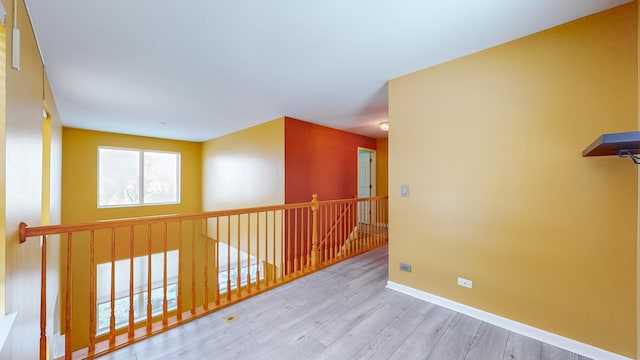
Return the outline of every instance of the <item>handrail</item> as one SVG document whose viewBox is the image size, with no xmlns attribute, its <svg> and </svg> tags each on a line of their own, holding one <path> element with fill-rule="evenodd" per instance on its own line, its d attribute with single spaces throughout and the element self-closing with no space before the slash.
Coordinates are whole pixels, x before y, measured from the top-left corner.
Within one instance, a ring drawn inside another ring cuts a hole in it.
<svg viewBox="0 0 640 360">
<path fill-rule="evenodd" d="M 136 218 L 106 220 L 70 225 L 53 225 L 29 227 L 23 222 L 19 225 L 20 243 L 31 237 L 41 236 L 42 250 L 40 341 L 40 359 L 54 358 L 47 353 L 50 347 L 47 335 L 47 295 L 47 244 L 49 235 L 61 235 L 60 284 L 60 322 L 65 338 L 64 359 L 92 357 L 109 352 L 283 284 L 337 262 L 387 243 L 386 220 L 387 196 L 320 201 L 314 193 L 311 202 L 184 214 L 161 215 Z M 362 233 L 355 231 L 364 221 L 366 229 Z M 77 315 L 77 311 L 89 311 L 88 316 Z M 90 286 L 73 286 L 76 281 Z M 176 255 L 169 259 L 169 253 L 178 251 Z M 134 286 L 134 278 L 142 280 Z"/>
<path fill-rule="evenodd" d="M 232 216 L 241 214 L 272 211 L 276 210 L 291 209 L 310 205 L 308 203 L 299 203 L 295 204 L 275 205 L 268 206 L 203 212 L 192 214 L 155 215 L 122 219 L 108 219 L 85 223 L 70 225 L 50 225 L 30 227 L 24 222 L 20 222 L 19 227 L 19 235 L 20 243 L 24 243 L 27 238 L 38 236 L 58 234 L 79 231 L 83 231 L 103 229 L 141 225 L 183 221 L 225 216 Z M 330 203 L 338 200 L 322 201 L 321 203 Z"/>
</svg>

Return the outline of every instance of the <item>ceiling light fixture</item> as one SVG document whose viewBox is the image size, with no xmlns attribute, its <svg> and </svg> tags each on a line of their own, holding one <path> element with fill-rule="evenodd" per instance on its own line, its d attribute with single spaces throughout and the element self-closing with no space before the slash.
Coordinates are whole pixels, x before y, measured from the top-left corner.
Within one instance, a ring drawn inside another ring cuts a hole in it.
<svg viewBox="0 0 640 360">
<path fill-rule="evenodd" d="M 385 131 L 389 131 L 389 123 L 387 122 L 381 122 L 379 125 L 380 130 Z"/>
</svg>

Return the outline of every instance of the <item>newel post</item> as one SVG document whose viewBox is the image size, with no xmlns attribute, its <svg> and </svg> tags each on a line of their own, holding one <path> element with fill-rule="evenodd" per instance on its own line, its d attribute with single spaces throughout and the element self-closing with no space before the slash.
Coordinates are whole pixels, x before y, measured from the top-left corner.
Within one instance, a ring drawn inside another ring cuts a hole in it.
<svg viewBox="0 0 640 360">
<path fill-rule="evenodd" d="M 311 261 L 311 265 L 313 269 L 319 267 L 320 253 L 318 241 L 318 218 L 317 214 L 319 207 L 319 202 L 317 194 L 313 194 L 311 203 L 312 217 L 312 238 Z"/>
</svg>

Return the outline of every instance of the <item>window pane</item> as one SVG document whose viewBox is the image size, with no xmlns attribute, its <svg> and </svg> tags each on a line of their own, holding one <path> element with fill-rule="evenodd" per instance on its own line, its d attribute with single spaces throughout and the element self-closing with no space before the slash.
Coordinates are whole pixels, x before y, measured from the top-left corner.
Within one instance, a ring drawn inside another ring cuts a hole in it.
<svg viewBox="0 0 640 360">
<path fill-rule="evenodd" d="M 136 204 L 139 203 L 139 159 L 140 153 L 137 151 L 103 148 L 99 148 L 99 206 L 106 206 Z"/>
<path fill-rule="evenodd" d="M 177 179 L 178 171 L 178 154 L 174 153 L 148 152 L 144 152 L 144 203 L 148 204 L 157 203 L 175 203 L 179 201 L 178 196 L 178 183 Z"/>
</svg>

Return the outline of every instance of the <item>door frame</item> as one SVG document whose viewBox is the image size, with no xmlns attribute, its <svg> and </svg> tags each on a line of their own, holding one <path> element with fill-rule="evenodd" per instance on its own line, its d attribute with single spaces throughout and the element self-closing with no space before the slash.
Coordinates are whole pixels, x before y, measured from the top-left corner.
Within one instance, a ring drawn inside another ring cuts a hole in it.
<svg viewBox="0 0 640 360">
<path fill-rule="evenodd" d="M 377 172 L 377 152 L 376 150 L 363 147 L 357 147 L 357 188 L 356 197 L 360 198 L 360 162 L 360 152 L 362 151 L 369 152 L 371 155 L 370 167 L 369 168 L 370 172 L 370 176 L 371 188 L 370 197 L 374 197 L 377 196 L 377 188 L 376 184 Z"/>
</svg>

